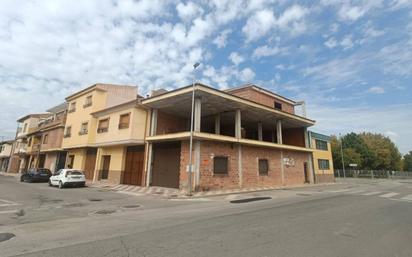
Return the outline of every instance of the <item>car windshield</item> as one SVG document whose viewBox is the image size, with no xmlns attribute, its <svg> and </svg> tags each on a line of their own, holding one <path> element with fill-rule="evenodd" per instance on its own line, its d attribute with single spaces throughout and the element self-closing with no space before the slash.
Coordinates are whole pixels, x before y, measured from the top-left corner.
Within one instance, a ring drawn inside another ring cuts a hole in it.
<svg viewBox="0 0 412 257">
<path fill-rule="evenodd" d="M 67 175 L 82 175 L 84 174 L 80 171 L 75 170 L 71 171 L 67 171 Z"/>
</svg>

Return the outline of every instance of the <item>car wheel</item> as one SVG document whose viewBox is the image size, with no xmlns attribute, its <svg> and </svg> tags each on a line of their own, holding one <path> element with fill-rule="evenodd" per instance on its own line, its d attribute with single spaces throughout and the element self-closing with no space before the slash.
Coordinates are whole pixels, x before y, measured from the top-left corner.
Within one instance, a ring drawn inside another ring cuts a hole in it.
<svg viewBox="0 0 412 257">
<path fill-rule="evenodd" d="M 62 182 L 63 181 L 59 181 L 59 189 L 62 189 L 64 186 Z"/>
<path fill-rule="evenodd" d="M 81 184 L 81 187 L 85 187 L 85 185 L 86 187 L 85 182 Z"/>
</svg>

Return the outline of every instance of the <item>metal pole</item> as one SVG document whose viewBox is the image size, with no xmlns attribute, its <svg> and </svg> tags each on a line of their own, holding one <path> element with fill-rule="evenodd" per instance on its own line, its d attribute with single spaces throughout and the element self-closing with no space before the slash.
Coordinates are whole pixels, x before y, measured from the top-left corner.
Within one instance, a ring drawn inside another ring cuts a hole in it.
<svg viewBox="0 0 412 257">
<path fill-rule="evenodd" d="M 191 114 L 190 131 L 189 150 L 189 166 L 188 170 L 189 174 L 188 175 L 188 194 L 186 195 L 191 196 L 192 194 L 192 157 L 193 139 L 193 135 L 194 115 L 194 109 L 195 91 L 194 89 L 195 85 L 195 72 L 196 68 L 200 65 L 199 63 L 195 63 L 193 66 L 193 74 L 192 93 L 192 97 Z"/>
<path fill-rule="evenodd" d="M 341 134 L 339 134 L 341 139 L 340 142 L 341 140 L 341 153 L 342 165 L 343 173 L 343 177 L 346 178 L 346 175 L 344 162 L 343 147 L 343 142 Z"/>
</svg>

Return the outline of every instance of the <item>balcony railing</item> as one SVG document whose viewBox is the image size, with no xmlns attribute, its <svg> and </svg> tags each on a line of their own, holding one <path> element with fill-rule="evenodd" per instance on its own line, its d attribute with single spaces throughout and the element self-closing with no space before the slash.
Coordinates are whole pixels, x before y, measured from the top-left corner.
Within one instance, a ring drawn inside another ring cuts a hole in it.
<svg viewBox="0 0 412 257">
<path fill-rule="evenodd" d="M 88 130 L 81 130 L 83 131 L 79 131 L 78 135 L 82 136 L 80 135 L 84 135 L 88 134 Z"/>
<path fill-rule="evenodd" d="M 62 137 L 67 138 L 71 137 L 71 133 L 66 133 L 68 134 L 64 134 L 64 136 Z"/>
<path fill-rule="evenodd" d="M 97 133 L 103 133 L 108 132 L 108 128 L 98 128 L 97 131 Z"/>
</svg>

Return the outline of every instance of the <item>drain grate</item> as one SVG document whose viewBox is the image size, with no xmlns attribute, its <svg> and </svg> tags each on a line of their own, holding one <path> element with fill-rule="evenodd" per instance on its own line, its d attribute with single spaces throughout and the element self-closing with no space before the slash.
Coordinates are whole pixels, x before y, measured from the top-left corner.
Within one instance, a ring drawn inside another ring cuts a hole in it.
<svg viewBox="0 0 412 257">
<path fill-rule="evenodd" d="M 16 236 L 14 235 L 16 234 L 11 233 L 0 233 L 0 242 L 6 241 Z"/>
<path fill-rule="evenodd" d="M 265 200 L 272 199 L 272 197 L 256 197 L 252 198 L 248 198 L 235 200 L 230 201 L 230 203 L 244 203 L 256 201 Z"/>
<path fill-rule="evenodd" d="M 116 210 L 98 210 L 100 211 L 96 211 L 95 214 L 104 215 L 106 215 L 111 214 L 116 212 Z"/>
</svg>

